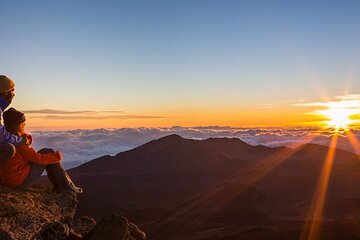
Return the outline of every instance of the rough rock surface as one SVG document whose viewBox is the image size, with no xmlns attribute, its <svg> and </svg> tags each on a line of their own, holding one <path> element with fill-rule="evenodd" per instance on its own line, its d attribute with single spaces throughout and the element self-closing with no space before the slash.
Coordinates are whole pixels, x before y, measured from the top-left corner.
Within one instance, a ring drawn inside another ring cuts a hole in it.
<svg viewBox="0 0 360 240">
<path fill-rule="evenodd" d="M 40 185 L 34 186 L 26 191 L 14 190 L 0 185 L 0 239 L 20 239 L 24 240 L 29 239 L 66 239 L 69 233 L 69 223 L 73 218 L 76 212 L 77 200 L 76 194 L 72 192 L 66 192 L 58 194 L 52 192 L 51 189 Z"/>
<path fill-rule="evenodd" d="M 97 224 L 94 219 L 84 216 L 74 218 L 78 201 L 76 194 L 72 192 L 54 193 L 50 188 L 40 185 L 36 185 L 25 191 L 21 190 L 16 190 L 0 185 L 0 240 L 44 240 L 89 239 L 94 240 L 98 239 L 119 240 L 144 240 L 146 236 L 134 223 L 128 223 L 127 219 L 119 215 L 115 214 L 105 217 Z"/>
<path fill-rule="evenodd" d="M 146 239 L 145 233 L 140 230 L 136 225 L 132 223 L 128 223 L 127 219 L 117 214 L 112 214 L 101 219 L 98 224 L 94 227 L 92 231 L 88 233 L 85 237 L 86 240 L 105 240 L 103 239 L 110 240 L 142 240 Z"/>
<path fill-rule="evenodd" d="M 94 219 L 87 216 L 77 216 L 79 217 L 75 217 L 71 224 L 73 232 L 77 234 L 82 236 L 86 234 L 92 230 L 96 224 L 96 222 Z"/>
</svg>

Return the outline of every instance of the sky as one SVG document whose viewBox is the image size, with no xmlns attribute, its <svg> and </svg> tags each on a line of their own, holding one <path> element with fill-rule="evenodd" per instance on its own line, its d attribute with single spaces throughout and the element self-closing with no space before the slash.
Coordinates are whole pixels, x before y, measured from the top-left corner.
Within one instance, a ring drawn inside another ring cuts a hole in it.
<svg viewBox="0 0 360 240">
<path fill-rule="evenodd" d="M 351 101 L 357 101 L 355 108 L 360 110 L 360 77 L 359 73 L 360 59 L 360 1 L 207 1 L 203 0 L 161 1 L 84 1 L 0 0 L 0 73 L 11 77 L 16 82 L 16 94 L 12 106 L 26 113 L 28 128 L 34 130 L 61 130 L 110 128 L 222 126 L 239 127 L 292 127 L 312 125 L 320 117 L 315 115 L 332 103 L 354 96 Z"/>
</svg>

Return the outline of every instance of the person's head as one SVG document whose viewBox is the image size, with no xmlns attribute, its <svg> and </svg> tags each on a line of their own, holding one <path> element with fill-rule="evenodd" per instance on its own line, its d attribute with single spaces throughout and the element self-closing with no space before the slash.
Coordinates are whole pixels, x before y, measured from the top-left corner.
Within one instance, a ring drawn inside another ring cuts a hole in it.
<svg viewBox="0 0 360 240">
<path fill-rule="evenodd" d="M 16 135 L 21 136 L 25 133 L 25 123 L 26 119 L 24 113 L 20 112 L 13 108 L 10 108 L 3 113 L 4 124 L 7 131 L 11 133 Z"/>
<path fill-rule="evenodd" d="M 14 90 L 15 92 L 15 84 L 12 79 L 4 75 L 0 75 L 0 96 L 4 98 L 8 103 L 11 103 L 15 95 Z"/>
</svg>

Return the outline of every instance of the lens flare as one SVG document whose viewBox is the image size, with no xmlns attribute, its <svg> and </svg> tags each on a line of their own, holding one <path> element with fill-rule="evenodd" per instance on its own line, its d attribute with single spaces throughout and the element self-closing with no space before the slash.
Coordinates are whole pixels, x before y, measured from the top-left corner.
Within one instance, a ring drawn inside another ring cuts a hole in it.
<svg viewBox="0 0 360 240">
<path fill-rule="evenodd" d="M 339 129 L 343 129 L 345 130 L 349 128 L 349 126 L 354 122 L 350 118 L 351 115 L 355 114 L 354 110 L 353 109 L 339 108 L 330 108 L 326 110 L 322 110 L 322 115 L 325 117 L 329 119 L 330 120 L 325 121 L 326 126 L 329 128 L 333 128 L 339 130 Z"/>
<path fill-rule="evenodd" d="M 322 127 L 328 128 L 335 129 L 335 131 L 344 130 L 348 130 L 352 125 L 360 123 L 351 117 L 360 113 L 360 99 L 354 99 L 355 97 L 352 95 L 348 95 L 350 96 L 337 97 L 337 101 L 333 101 L 329 102 L 312 104 L 311 106 L 323 108 L 313 111 L 312 113 L 321 117 L 324 119 L 321 123 Z M 356 95 L 357 98 L 359 98 L 360 96 Z"/>
</svg>

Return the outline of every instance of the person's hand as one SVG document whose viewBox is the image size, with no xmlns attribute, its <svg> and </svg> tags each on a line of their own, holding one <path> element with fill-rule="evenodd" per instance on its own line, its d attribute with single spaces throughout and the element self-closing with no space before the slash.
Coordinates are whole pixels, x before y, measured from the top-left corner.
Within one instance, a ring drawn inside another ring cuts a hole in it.
<svg viewBox="0 0 360 240">
<path fill-rule="evenodd" d="M 21 137 L 22 137 L 21 145 L 30 145 L 32 142 L 32 136 L 28 134 L 24 133 Z"/>
<path fill-rule="evenodd" d="M 61 151 L 56 151 L 57 155 L 58 154 L 60 161 L 62 160 L 62 155 Z"/>
<path fill-rule="evenodd" d="M 30 134 L 24 133 L 26 134 L 26 138 L 29 143 L 30 146 L 32 143 L 32 135 Z"/>
<path fill-rule="evenodd" d="M 26 145 L 24 146 L 29 145 L 28 143 L 28 138 L 27 140 L 26 136 L 22 135 L 24 136 L 21 136 L 22 139 L 20 143 L 18 144 L 21 145 Z"/>
</svg>

